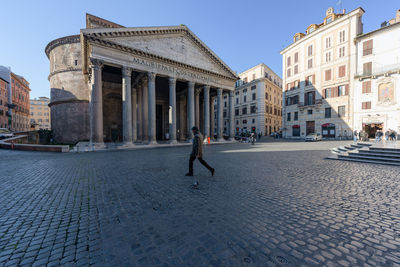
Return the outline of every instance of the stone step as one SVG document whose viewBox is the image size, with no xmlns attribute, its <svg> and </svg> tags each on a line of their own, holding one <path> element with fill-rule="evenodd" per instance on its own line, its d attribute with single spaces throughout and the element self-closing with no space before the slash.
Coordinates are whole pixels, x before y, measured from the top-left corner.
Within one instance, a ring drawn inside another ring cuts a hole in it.
<svg viewBox="0 0 400 267">
<path fill-rule="evenodd" d="M 326 158 L 326 159 L 335 160 L 340 160 L 356 162 L 363 163 L 368 163 L 384 165 L 399 166 L 400 166 L 400 163 L 394 162 L 389 162 L 382 160 L 381 161 L 375 160 L 358 159 L 356 158 L 344 157 L 340 158 L 336 156 L 331 156 Z"/>
<path fill-rule="evenodd" d="M 347 155 L 345 154 L 338 155 L 339 158 L 353 158 L 366 160 L 373 161 L 377 161 L 394 162 L 400 164 L 400 158 L 396 158 L 384 157 L 371 156 L 361 155 L 357 153 L 347 153 Z"/>
<path fill-rule="evenodd" d="M 399 153 L 400 155 L 400 150 L 399 148 L 395 148 L 373 147 L 369 147 L 370 152 L 371 151 L 380 152 L 384 152 Z"/>
<path fill-rule="evenodd" d="M 358 150 L 357 152 L 355 151 L 349 152 L 351 153 L 360 154 L 370 156 L 387 157 L 400 158 L 400 153 L 384 152 L 378 152 L 371 150 Z"/>
<path fill-rule="evenodd" d="M 370 143 L 365 143 L 357 142 L 357 145 L 364 146 L 365 147 L 369 147 L 373 145 Z"/>
<path fill-rule="evenodd" d="M 343 147 L 348 150 L 353 150 L 357 148 L 358 147 L 353 147 L 351 144 L 350 146 L 348 145 Z"/>
</svg>

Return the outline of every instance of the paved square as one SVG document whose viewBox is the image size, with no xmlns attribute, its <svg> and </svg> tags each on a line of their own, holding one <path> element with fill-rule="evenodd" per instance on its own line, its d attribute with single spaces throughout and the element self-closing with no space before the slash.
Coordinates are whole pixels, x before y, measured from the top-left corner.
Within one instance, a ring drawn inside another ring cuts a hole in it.
<svg viewBox="0 0 400 267">
<path fill-rule="evenodd" d="M 343 144 L 339 142 L 306 143 L 294 142 L 275 142 L 271 143 L 217 145 L 204 148 L 205 158 L 217 171 L 213 178 L 204 167 L 195 161 L 195 178 L 186 177 L 190 147 L 75 154 L 36 153 L 0 150 L 0 266 L 54 266 L 66 264 L 81 266 L 180 266 L 184 265 L 241 266 L 245 265 L 272 266 L 276 265 L 299 266 L 323 265 L 328 266 L 400 266 L 400 169 L 396 167 L 324 160 L 329 154 L 328 148 Z M 195 179 L 200 183 L 199 190 L 189 188 Z"/>
</svg>

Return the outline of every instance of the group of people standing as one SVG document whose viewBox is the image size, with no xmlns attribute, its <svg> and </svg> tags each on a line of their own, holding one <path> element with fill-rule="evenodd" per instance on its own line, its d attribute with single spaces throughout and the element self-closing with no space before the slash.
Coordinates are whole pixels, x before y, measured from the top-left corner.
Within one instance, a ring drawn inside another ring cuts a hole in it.
<svg viewBox="0 0 400 267">
<path fill-rule="evenodd" d="M 382 141 L 384 137 L 386 141 L 396 141 L 397 139 L 397 132 L 391 129 L 388 129 L 384 134 L 383 130 L 377 130 L 377 132 L 375 134 L 375 141 L 378 142 Z M 368 139 L 369 137 L 367 132 L 363 130 L 360 131 L 354 130 L 353 134 L 353 138 L 354 142 L 361 141 L 368 141 Z"/>
</svg>

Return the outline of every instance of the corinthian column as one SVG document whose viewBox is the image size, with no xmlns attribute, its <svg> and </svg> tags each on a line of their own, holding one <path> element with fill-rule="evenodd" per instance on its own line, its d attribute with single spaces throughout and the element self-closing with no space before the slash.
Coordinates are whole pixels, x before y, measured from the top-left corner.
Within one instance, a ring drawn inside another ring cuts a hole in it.
<svg viewBox="0 0 400 267">
<path fill-rule="evenodd" d="M 195 91 L 195 126 L 199 128 L 200 130 L 200 91 L 201 90 L 197 89 Z"/>
<path fill-rule="evenodd" d="M 149 108 L 148 103 L 148 81 L 147 77 L 144 77 L 143 81 L 142 79 L 142 97 L 143 97 L 142 101 L 143 105 L 142 114 L 142 123 L 143 121 L 142 128 L 142 138 L 143 142 L 147 142 L 148 140 L 148 124 L 149 126 L 148 119 L 148 112 Z"/>
<path fill-rule="evenodd" d="M 215 125 L 215 110 L 214 106 L 215 98 L 214 95 L 212 98 L 211 96 L 210 113 L 210 135 L 211 139 L 214 139 Z"/>
<path fill-rule="evenodd" d="M 229 138 L 232 142 L 234 139 L 234 91 L 230 90 L 232 91 L 229 91 Z"/>
<path fill-rule="evenodd" d="M 194 87 L 195 83 L 190 81 L 188 83 L 188 98 L 187 102 L 188 124 L 188 139 L 191 140 L 192 140 L 193 136 L 192 130 L 191 130 L 194 125 L 195 121 L 194 106 Z"/>
<path fill-rule="evenodd" d="M 142 114 L 143 106 L 142 89 L 142 85 L 139 83 L 138 82 L 137 89 L 137 100 L 138 104 L 137 109 L 137 139 L 138 141 L 142 141 L 142 135 L 143 137 L 142 128 L 143 123 L 142 121 L 143 119 Z"/>
<path fill-rule="evenodd" d="M 148 72 L 148 103 L 149 115 L 148 128 L 149 140 L 149 144 L 156 144 L 156 101 L 155 82 L 156 74 L 152 72 Z"/>
<path fill-rule="evenodd" d="M 223 116 L 222 99 L 222 90 L 223 89 L 219 88 L 217 90 L 217 141 L 223 141 Z"/>
<path fill-rule="evenodd" d="M 137 141 L 137 90 L 136 88 L 132 88 L 132 125 L 132 140 L 133 142 Z"/>
<path fill-rule="evenodd" d="M 92 71 L 91 97 L 90 100 L 90 117 L 91 143 L 97 148 L 104 147 L 103 132 L 103 108 L 102 103 L 103 105 L 102 86 L 102 75 L 103 61 L 97 59 L 91 58 L 90 60 Z"/>
<path fill-rule="evenodd" d="M 123 139 L 124 145 L 132 145 L 132 115 L 131 82 L 131 69 L 123 66 L 122 71 L 122 102 L 123 110 L 122 114 L 123 120 Z"/>
<path fill-rule="evenodd" d="M 204 137 L 206 138 L 210 136 L 210 86 L 204 86 Z"/>
<path fill-rule="evenodd" d="M 169 128 L 170 143 L 177 143 L 176 136 L 176 78 L 170 77 L 169 80 L 169 105 L 171 110 L 172 111 L 168 114 L 171 115 L 170 121 Z"/>
</svg>

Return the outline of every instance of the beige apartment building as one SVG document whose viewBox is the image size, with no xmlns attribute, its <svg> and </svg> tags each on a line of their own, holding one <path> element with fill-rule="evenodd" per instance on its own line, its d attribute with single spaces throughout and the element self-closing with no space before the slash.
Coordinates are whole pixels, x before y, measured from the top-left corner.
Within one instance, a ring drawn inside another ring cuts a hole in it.
<svg viewBox="0 0 400 267">
<path fill-rule="evenodd" d="M 46 97 L 40 97 L 37 99 L 31 99 L 30 102 L 30 117 L 31 129 L 38 130 L 42 129 L 46 129 L 50 130 L 51 128 L 50 117 L 50 109 L 49 107 L 50 99 Z"/>
<path fill-rule="evenodd" d="M 262 63 L 243 72 L 238 75 L 240 80 L 236 81 L 234 106 L 235 110 L 235 133 L 239 134 L 243 132 L 256 132 L 257 134 L 268 135 L 274 132 L 279 132 L 282 127 L 282 79 L 266 65 Z"/>
<path fill-rule="evenodd" d="M 283 136 L 289 138 L 299 138 L 311 133 L 319 133 L 326 138 L 351 138 L 353 124 L 352 119 L 353 85 L 352 81 L 355 73 L 356 49 L 354 42 L 354 38 L 363 32 L 362 16 L 365 12 L 362 8 L 358 8 L 348 13 L 344 10 L 339 13 L 335 13 L 333 8 L 328 8 L 322 23 L 318 24 L 312 24 L 307 28 L 305 33 L 296 33 L 293 38 L 293 43 L 281 51 L 283 66 L 284 105 L 283 110 Z"/>
</svg>

